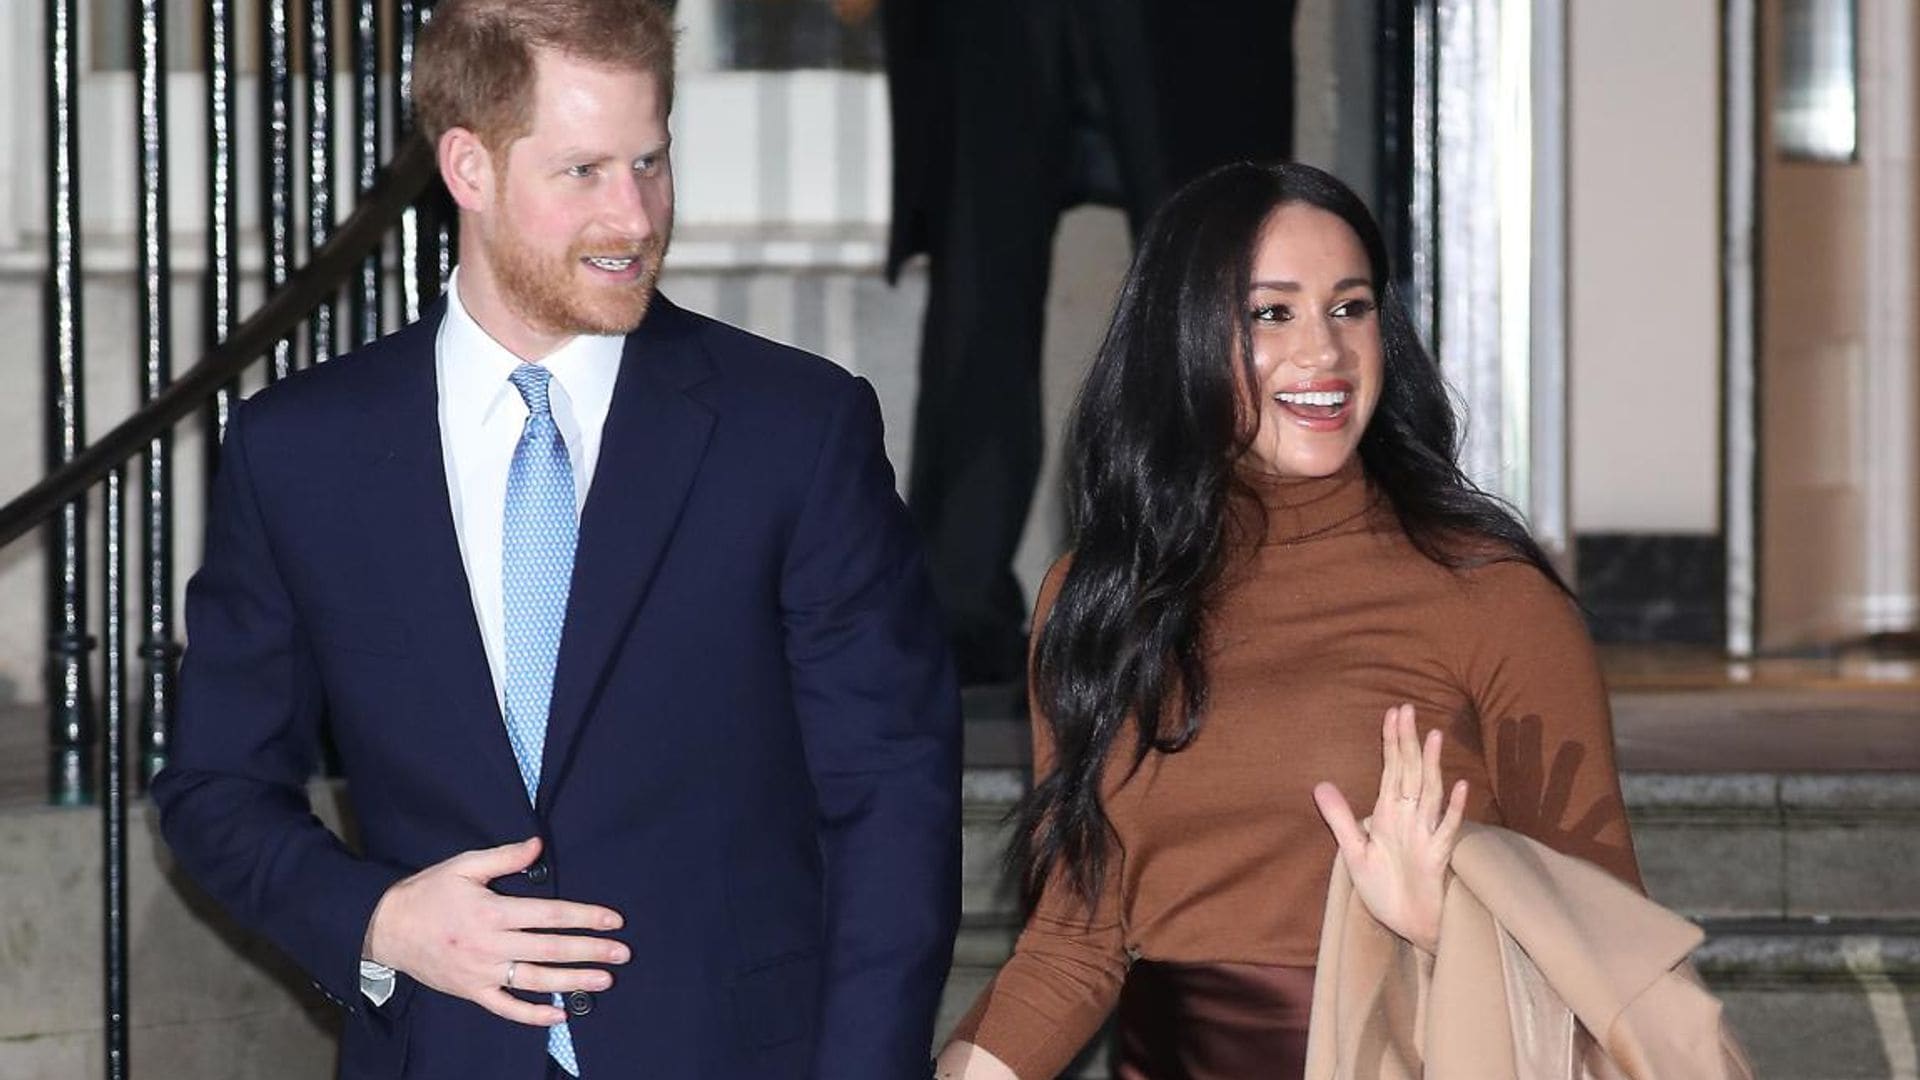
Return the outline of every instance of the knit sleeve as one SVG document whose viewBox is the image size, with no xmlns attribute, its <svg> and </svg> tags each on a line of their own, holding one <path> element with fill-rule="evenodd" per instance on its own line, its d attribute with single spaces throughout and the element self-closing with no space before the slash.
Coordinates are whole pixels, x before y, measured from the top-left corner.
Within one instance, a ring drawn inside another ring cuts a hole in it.
<svg viewBox="0 0 1920 1080">
<path fill-rule="evenodd" d="M 1493 564 L 1472 573 L 1468 588 L 1469 614 L 1461 624 L 1475 630 L 1462 636 L 1464 679 L 1478 717 L 1493 801 L 1505 825 L 1561 852 L 1590 861 L 1637 887 L 1641 884 L 1620 789 L 1609 703 L 1595 651 L 1577 607 L 1533 566 L 1512 561 Z"/>
<path fill-rule="evenodd" d="M 1064 1070 L 1099 1029 L 1116 1003 L 1128 965 L 1119 892 L 1123 854 L 1117 851 L 1108 861 L 1099 903 L 1092 912 L 1058 873 L 1051 879 L 1018 937 L 1012 956 L 974 1002 L 951 1035 L 952 1040 L 970 1042 L 992 1053 L 1024 1080 L 1050 1080 Z M 1054 750 L 1046 721 L 1036 706 L 1032 713 L 1035 776 L 1044 776 L 1054 765 Z M 1065 575 L 1066 558 L 1050 569 L 1035 607 L 1035 640 Z"/>
</svg>

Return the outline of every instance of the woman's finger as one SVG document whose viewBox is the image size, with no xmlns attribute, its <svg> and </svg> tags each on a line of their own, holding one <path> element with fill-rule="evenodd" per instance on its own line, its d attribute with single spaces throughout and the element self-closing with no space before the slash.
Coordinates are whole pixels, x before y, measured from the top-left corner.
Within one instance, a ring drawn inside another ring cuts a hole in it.
<svg viewBox="0 0 1920 1080">
<path fill-rule="evenodd" d="M 1445 807 L 1446 791 L 1441 774 L 1441 753 L 1444 736 L 1439 728 L 1429 731 L 1422 747 L 1420 792 L 1418 800 L 1418 821 L 1423 828 L 1430 832 L 1436 827 Z"/>
<path fill-rule="evenodd" d="M 1322 781 L 1313 788 L 1312 795 L 1318 811 L 1334 835 L 1344 858 L 1348 860 L 1350 868 L 1364 855 L 1368 840 L 1367 835 L 1355 818 L 1344 796 L 1334 784 Z"/>
<path fill-rule="evenodd" d="M 1400 794 L 1400 782 L 1399 751 L 1397 740 L 1397 709 L 1391 708 L 1384 712 L 1381 731 L 1382 767 L 1379 801 L 1375 811 L 1387 809 L 1389 803 Z"/>
<path fill-rule="evenodd" d="M 1404 704 L 1398 707 L 1397 738 L 1399 745 L 1399 794 L 1405 799 L 1411 801 L 1419 799 L 1422 778 L 1420 774 L 1421 749 L 1418 738 L 1414 708 L 1410 705 Z"/>
<path fill-rule="evenodd" d="M 1468 782 L 1463 779 L 1455 782 L 1451 791 L 1446 812 L 1433 834 L 1433 839 L 1440 848 L 1446 860 L 1450 860 L 1452 852 L 1459 840 L 1463 822 L 1469 787 Z"/>
</svg>

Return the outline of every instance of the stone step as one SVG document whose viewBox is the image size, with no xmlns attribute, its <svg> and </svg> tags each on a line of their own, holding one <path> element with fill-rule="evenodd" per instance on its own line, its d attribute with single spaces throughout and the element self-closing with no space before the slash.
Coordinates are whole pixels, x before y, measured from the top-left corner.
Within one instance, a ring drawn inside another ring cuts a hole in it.
<svg viewBox="0 0 1920 1080">
<path fill-rule="evenodd" d="M 1920 773 L 1755 773 L 1733 774 L 1628 773 L 1622 780 L 1643 872 L 1652 895 L 1689 916 L 1728 918 L 1863 918 L 1920 920 Z"/>
<path fill-rule="evenodd" d="M 1623 785 L 1642 869 L 1652 896 L 1690 917 L 1765 919 L 1794 917 L 1920 919 L 1920 774 L 1646 774 L 1625 775 Z M 1021 771 L 1003 768 L 967 770 L 965 784 L 963 909 L 971 915 L 1000 915 L 1012 911 L 1012 901 L 1000 884 L 1000 859 L 1006 843 L 1007 815 L 1025 784 Z"/>
<path fill-rule="evenodd" d="M 1667 686 L 1645 686 L 1623 676 L 1610 696 L 1619 765 L 1626 772 L 1768 773 L 1775 772 L 1920 772 L 1920 682 L 1912 679 L 1875 683 L 1803 674 L 1791 666 L 1775 677 L 1801 680 L 1781 683 L 1683 685 L 1669 673 Z M 970 688 L 964 695 L 969 766 L 1026 766 L 1029 762 L 1029 720 L 1020 696 L 1008 688 Z"/>
<path fill-rule="evenodd" d="M 1709 937 L 1693 958 L 1706 983 L 1722 998 L 1730 1022 L 1750 1055 L 1758 1075 L 1779 1080 L 1897 1080 L 1920 1075 L 1916 1033 L 1920 1031 L 1920 920 L 1853 920 L 1810 917 L 1774 920 L 1702 920 Z"/>
</svg>

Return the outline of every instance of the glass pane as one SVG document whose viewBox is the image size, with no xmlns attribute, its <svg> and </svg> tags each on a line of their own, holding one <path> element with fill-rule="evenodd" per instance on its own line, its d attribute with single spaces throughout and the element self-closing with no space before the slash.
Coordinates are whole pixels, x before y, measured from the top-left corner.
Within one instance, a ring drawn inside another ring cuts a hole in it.
<svg viewBox="0 0 1920 1080">
<path fill-rule="evenodd" d="M 1857 75 L 1857 18 L 1855 0 L 1783 0 L 1781 31 L 1782 59 L 1780 81 L 1774 101 L 1774 131 L 1780 152 L 1790 157 L 1835 162 L 1853 161 L 1857 147 L 1856 79 Z"/>
<path fill-rule="evenodd" d="M 87 68 L 94 71 L 130 71 L 136 67 L 134 49 L 138 23 L 138 4 L 127 0 L 87 0 L 82 18 L 87 28 Z M 203 5 L 195 0 L 166 0 L 163 11 L 166 35 L 164 65 L 169 70 L 196 70 L 203 66 Z"/>
</svg>

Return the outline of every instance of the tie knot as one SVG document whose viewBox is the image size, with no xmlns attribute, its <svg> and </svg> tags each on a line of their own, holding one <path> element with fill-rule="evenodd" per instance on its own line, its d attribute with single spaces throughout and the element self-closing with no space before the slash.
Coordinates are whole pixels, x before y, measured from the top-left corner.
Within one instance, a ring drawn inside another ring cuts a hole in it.
<svg viewBox="0 0 1920 1080">
<path fill-rule="evenodd" d="M 521 363 L 510 376 L 510 380 L 522 396 L 531 414 L 541 415 L 550 413 L 549 393 L 550 371 L 540 364 Z"/>
</svg>

